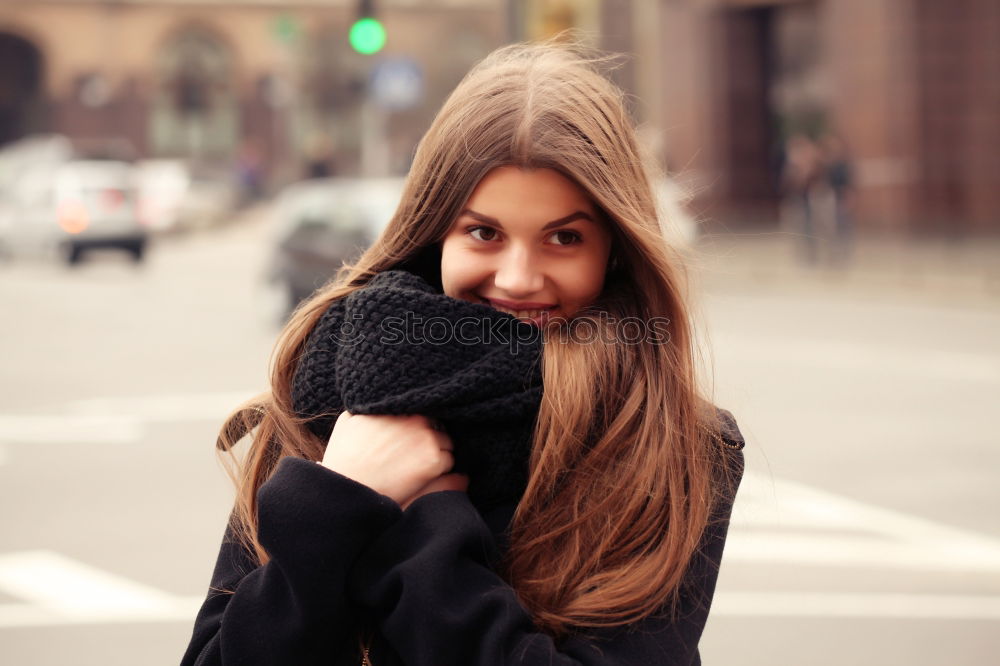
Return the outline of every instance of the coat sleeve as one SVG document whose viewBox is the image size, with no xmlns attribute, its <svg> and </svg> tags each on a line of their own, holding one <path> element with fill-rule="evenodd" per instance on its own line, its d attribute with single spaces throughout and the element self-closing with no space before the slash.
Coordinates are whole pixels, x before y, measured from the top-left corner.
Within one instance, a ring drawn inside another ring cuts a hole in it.
<svg viewBox="0 0 1000 666">
<path fill-rule="evenodd" d="M 300 665 L 329 664 L 336 652 L 356 649 L 356 618 L 345 594 L 345 579 L 355 558 L 368 542 L 398 519 L 402 513 L 394 501 L 315 463 L 297 458 L 284 458 L 258 493 L 259 539 L 272 559 L 261 567 L 227 528 L 211 582 L 209 593 L 197 617 L 191 641 L 182 660 L 182 666 L 292 664 Z"/>
<path fill-rule="evenodd" d="M 684 581 L 678 607 L 673 615 L 652 616 L 632 626 L 579 633 L 558 643 L 534 628 L 528 611 L 520 604 L 513 589 L 489 567 L 497 559 L 493 536 L 463 492 L 440 492 L 421 497 L 405 512 L 402 519 L 377 538 L 357 562 L 349 581 L 349 594 L 374 613 L 386 638 L 409 666 L 438 666 L 442 664 L 462 664 L 468 666 L 563 666 L 688 665 L 701 664 L 697 646 L 706 622 L 717 579 L 732 506 L 732 498 L 719 504 Z M 738 459 L 738 468 L 742 472 L 742 452 L 734 451 L 731 456 Z"/>
</svg>

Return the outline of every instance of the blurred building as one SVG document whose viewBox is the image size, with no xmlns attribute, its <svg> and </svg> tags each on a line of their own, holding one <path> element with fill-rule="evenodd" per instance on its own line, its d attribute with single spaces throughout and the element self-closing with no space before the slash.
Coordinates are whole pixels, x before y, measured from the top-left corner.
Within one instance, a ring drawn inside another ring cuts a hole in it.
<svg viewBox="0 0 1000 666">
<path fill-rule="evenodd" d="M 415 145 L 445 97 L 472 63 L 505 41 L 551 36 L 566 28 L 578 28 L 595 46 L 636 55 L 613 73 L 643 124 L 643 142 L 668 171 L 683 176 L 696 196 L 696 213 L 731 227 L 744 224 L 775 225 L 780 202 L 779 179 L 785 142 L 793 135 L 839 135 L 850 154 L 858 225 L 870 231 L 971 233 L 1000 232 L 1000 3 L 996 0 L 374 0 L 389 35 L 385 50 L 376 56 L 358 56 L 347 44 L 348 25 L 357 17 L 359 0 L 115 0 L 0 0 L 0 144 L 32 131 L 55 130 L 80 138 L 127 137 L 141 155 L 263 162 L 275 180 L 288 180 L 303 173 L 405 173 Z M 396 101 L 374 103 L 370 94 L 375 66 L 389 59 L 395 78 L 380 86 Z"/>
<path fill-rule="evenodd" d="M 442 101 L 472 63 L 506 40 L 505 4 L 497 0 L 378 0 L 373 4 L 389 35 L 384 49 L 374 57 L 357 54 L 348 43 L 349 26 L 358 18 L 358 0 L 304 0 L 265 2 L 258 0 L 117 0 L 0 0 L 0 144 L 32 132 L 53 131 L 95 143 L 111 138 L 127 137 L 139 155 L 181 157 L 204 161 L 256 160 L 284 173 L 271 175 L 281 180 L 293 179 L 302 172 L 356 174 L 366 166 L 385 172 L 405 173 L 414 147 Z M 376 64 L 391 60 L 407 78 L 389 81 L 390 100 L 376 107 L 367 94 Z M 378 133 L 377 155 L 363 155 L 364 136 Z"/>
<path fill-rule="evenodd" d="M 858 226 L 870 232 L 975 234 L 1000 232 L 1000 1 L 986 0 L 516 0 L 519 37 L 541 36 L 569 26 L 598 30 L 601 47 L 636 53 L 633 61 L 616 72 L 620 84 L 637 94 L 637 114 L 651 126 L 645 142 L 670 171 L 688 176 L 698 212 L 731 228 L 741 224 L 774 225 L 778 215 L 782 147 L 792 135 L 838 135 L 847 147 L 853 175 Z"/>
</svg>

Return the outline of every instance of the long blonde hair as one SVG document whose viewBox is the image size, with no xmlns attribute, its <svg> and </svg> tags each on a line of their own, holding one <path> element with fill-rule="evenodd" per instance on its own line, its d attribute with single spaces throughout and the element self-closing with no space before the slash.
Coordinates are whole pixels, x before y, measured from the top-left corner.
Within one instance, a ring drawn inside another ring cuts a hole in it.
<svg viewBox="0 0 1000 666">
<path fill-rule="evenodd" d="M 563 329 L 546 340 L 543 356 L 544 394 L 534 434 L 528 487 L 514 514 L 503 572 L 540 628 L 559 636 L 574 627 L 622 625 L 671 607 L 719 496 L 727 492 L 720 462 L 726 454 L 712 405 L 701 396 L 695 376 L 694 346 L 686 301 L 682 256 L 666 244 L 658 221 L 651 186 L 621 92 L 599 70 L 607 61 L 580 48 L 550 44 L 504 46 L 473 68 L 448 98 L 420 143 L 398 208 L 387 228 L 370 249 L 294 311 L 277 342 L 272 358 L 271 390 L 234 410 L 221 430 L 218 447 L 230 453 L 240 437 L 255 428 L 248 453 L 232 462 L 238 490 L 234 526 L 262 563 L 269 558 L 257 539 L 256 492 L 284 455 L 321 460 L 326 443 L 311 434 L 295 414 L 290 398 L 291 380 L 307 337 L 329 305 L 367 282 L 376 273 L 394 268 L 408 268 L 440 284 L 440 244 L 477 183 L 491 170 L 502 165 L 557 169 L 587 191 L 614 231 L 613 262 L 600 301 L 573 320 L 604 328 L 627 317 L 669 319 L 669 342 L 615 343 L 613 331 L 582 344 Z"/>
</svg>

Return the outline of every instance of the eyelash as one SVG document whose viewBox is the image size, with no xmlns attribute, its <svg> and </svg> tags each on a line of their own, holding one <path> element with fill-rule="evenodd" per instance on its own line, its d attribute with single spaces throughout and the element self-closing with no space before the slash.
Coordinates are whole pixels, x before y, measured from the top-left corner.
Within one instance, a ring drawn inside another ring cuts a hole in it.
<svg viewBox="0 0 1000 666">
<path fill-rule="evenodd" d="M 476 232 L 484 229 L 499 233 L 495 228 L 481 225 L 475 225 L 467 228 L 464 232 L 478 242 L 491 242 L 495 239 L 486 240 L 472 235 Z M 570 230 L 563 229 L 555 231 L 552 235 L 561 234 L 572 234 L 573 240 L 568 243 L 559 243 L 558 246 L 567 246 L 577 244 L 583 241 L 580 233 Z"/>
</svg>

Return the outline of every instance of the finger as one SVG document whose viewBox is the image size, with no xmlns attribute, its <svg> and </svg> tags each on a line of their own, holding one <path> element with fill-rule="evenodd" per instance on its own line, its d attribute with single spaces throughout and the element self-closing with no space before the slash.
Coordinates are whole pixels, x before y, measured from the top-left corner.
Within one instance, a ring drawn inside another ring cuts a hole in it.
<svg viewBox="0 0 1000 666">
<path fill-rule="evenodd" d="M 449 472 L 454 466 L 454 457 L 451 451 L 445 449 L 441 449 L 438 461 L 439 463 L 436 477 L 437 476 L 443 475 Z"/>
<path fill-rule="evenodd" d="M 413 415 L 419 419 L 419 424 L 423 427 L 428 428 L 436 432 L 446 432 L 445 426 L 438 419 L 422 415 Z"/>
<path fill-rule="evenodd" d="M 438 432 L 435 438 L 438 448 L 451 452 L 454 452 L 454 444 L 450 437 L 447 434 Z"/>
</svg>

